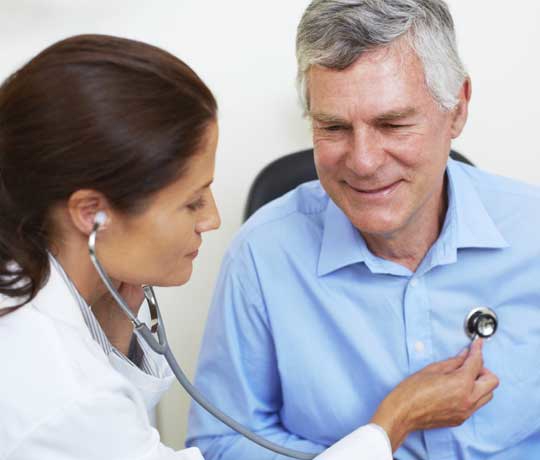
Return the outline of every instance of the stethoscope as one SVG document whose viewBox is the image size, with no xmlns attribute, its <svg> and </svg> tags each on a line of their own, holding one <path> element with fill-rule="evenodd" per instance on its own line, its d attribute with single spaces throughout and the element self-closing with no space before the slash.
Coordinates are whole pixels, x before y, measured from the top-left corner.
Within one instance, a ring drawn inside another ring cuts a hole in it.
<svg viewBox="0 0 540 460">
<path fill-rule="evenodd" d="M 149 307 L 151 318 L 150 328 L 136 317 L 114 286 L 98 259 L 96 253 L 96 236 L 101 226 L 105 223 L 107 218 L 105 213 L 101 211 L 96 214 L 93 227 L 88 243 L 90 257 L 100 277 L 111 294 L 122 310 L 129 318 L 133 324 L 135 333 L 142 339 L 157 353 L 164 356 L 178 381 L 194 401 L 227 426 L 262 447 L 281 455 L 302 460 L 309 460 L 314 458 L 319 454 L 307 453 L 287 448 L 276 444 L 254 433 L 238 422 L 212 405 L 191 383 L 187 378 L 176 360 L 169 346 L 159 307 L 152 286 L 143 286 L 143 291 Z M 473 342 L 477 337 L 489 338 L 496 332 L 498 324 L 497 316 L 492 310 L 486 307 L 477 307 L 472 309 L 465 319 L 464 327 L 467 335 Z M 157 341 L 154 336 L 157 332 Z"/>
<path fill-rule="evenodd" d="M 487 307 L 474 307 L 465 318 L 464 327 L 466 335 L 473 341 L 477 338 L 487 339 L 494 335 L 498 327 L 498 318 L 494 311 Z"/>
<path fill-rule="evenodd" d="M 207 411 L 227 426 L 259 445 L 278 454 L 302 460 L 309 460 L 315 458 L 318 454 L 301 452 L 278 445 L 254 433 L 215 407 L 190 383 L 175 358 L 168 343 L 165 330 L 160 311 L 152 286 L 143 286 L 143 291 L 149 307 L 151 318 L 150 328 L 136 317 L 116 289 L 98 259 L 96 253 L 96 237 L 100 227 L 105 223 L 107 218 L 105 213 L 100 211 L 96 214 L 92 231 L 89 237 L 88 246 L 91 259 L 99 275 L 107 288 L 122 310 L 129 318 L 133 324 L 135 333 L 142 339 L 157 353 L 164 356 L 176 378 L 190 396 Z M 154 336 L 157 332 L 157 341 Z"/>
</svg>

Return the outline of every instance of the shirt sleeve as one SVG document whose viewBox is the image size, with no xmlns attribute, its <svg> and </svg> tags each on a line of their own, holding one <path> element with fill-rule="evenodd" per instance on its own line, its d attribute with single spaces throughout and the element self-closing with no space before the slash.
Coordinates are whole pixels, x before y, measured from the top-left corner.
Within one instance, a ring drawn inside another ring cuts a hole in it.
<svg viewBox="0 0 540 460">
<path fill-rule="evenodd" d="M 232 260 L 226 255 L 218 280 L 203 339 L 195 382 L 196 387 L 217 407 L 254 432 L 280 445 L 308 452 L 319 453 L 326 447 L 304 439 L 287 430 L 282 424 L 279 413 L 282 403 L 280 383 L 272 337 L 266 316 L 253 279 L 253 267 L 244 267 L 245 258 Z M 234 432 L 193 403 L 191 407 L 186 445 L 199 447 L 207 460 L 231 460 L 248 459 L 267 460 L 281 458 L 257 445 Z"/>
<path fill-rule="evenodd" d="M 43 460 L 101 460 L 105 459 L 126 460 L 204 460 L 197 448 L 178 451 L 173 450 L 161 444 L 158 432 L 150 426 L 143 403 L 134 395 L 112 391 L 104 391 L 85 396 L 81 399 L 71 401 L 44 420 L 19 442 L 18 446 L 7 456 L 6 460 L 24 460 L 36 458 Z"/>
<path fill-rule="evenodd" d="M 249 263 L 249 257 L 241 257 L 234 260 L 227 256 L 224 261 L 215 292 L 202 344 L 195 386 L 217 407 L 259 435 L 279 445 L 304 452 L 319 454 L 318 460 L 384 460 L 392 458 L 388 440 L 383 430 L 371 425 L 360 428 L 325 451 L 328 446 L 306 439 L 288 430 L 281 421 L 280 412 L 283 405 L 279 374 L 272 336 L 262 297 L 257 290 L 256 271 Z M 261 447 L 229 429 L 194 403 L 191 408 L 186 445 L 199 447 L 207 460 L 242 460 L 247 459 L 268 460 L 287 459 Z"/>
</svg>

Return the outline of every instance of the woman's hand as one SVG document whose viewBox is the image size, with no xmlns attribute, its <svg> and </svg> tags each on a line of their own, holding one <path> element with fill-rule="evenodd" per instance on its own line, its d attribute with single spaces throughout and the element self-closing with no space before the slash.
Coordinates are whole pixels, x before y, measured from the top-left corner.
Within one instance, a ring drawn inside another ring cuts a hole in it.
<svg viewBox="0 0 540 460">
<path fill-rule="evenodd" d="M 493 392 L 499 383 L 498 378 L 483 366 L 482 347 L 482 339 L 473 342 L 469 351 L 447 360 L 431 364 L 403 381 L 383 400 L 371 421 L 384 428 L 388 435 L 394 452 L 400 445 L 411 431 L 460 425 L 477 410 L 493 398 Z"/>
<path fill-rule="evenodd" d="M 92 309 L 102 328 L 112 345 L 123 354 L 127 356 L 133 332 L 133 325 L 127 316 L 121 309 L 108 291 L 92 305 Z M 136 316 L 144 299 L 144 292 L 141 286 L 120 283 L 116 288 Z"/>
</svg>

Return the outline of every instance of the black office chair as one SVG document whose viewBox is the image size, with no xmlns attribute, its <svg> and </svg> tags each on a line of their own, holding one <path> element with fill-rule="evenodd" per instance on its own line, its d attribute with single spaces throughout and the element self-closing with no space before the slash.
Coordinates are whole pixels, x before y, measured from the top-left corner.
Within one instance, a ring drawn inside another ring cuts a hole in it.
<svg viewBox="0 0 540 460">
<path fill-rule="evenodd" d="M 307 149 L 302 151 L 289 154 L 279 158 L 268 165 L 257 175 L 250 189 L 244 212 L 244 221 L 248 219 L 255 211 L 265 204 L 293 189 L 302 183 L 317 179 L 317 175 L 313 158 L 313 149 Z M 474 166 L 474 164 L 464 156 L 458 152 L 451 150 L 450 157 L 458 161 Z"/>
</svg>

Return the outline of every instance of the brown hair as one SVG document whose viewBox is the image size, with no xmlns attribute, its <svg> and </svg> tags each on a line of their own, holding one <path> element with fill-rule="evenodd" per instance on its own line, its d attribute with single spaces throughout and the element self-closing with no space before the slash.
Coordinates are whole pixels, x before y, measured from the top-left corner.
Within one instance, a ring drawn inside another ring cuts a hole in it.
<svg viewBox="0 0 540 460">
<path fill-rule="evenodd" d="M 213 95 L 192 69 L 171 54 L 150 45 L 127 39 L 101 35 L 80 35 L 63 40 L 46 49 L 7 79 L 0 88 L 0 294 L 22 299 L 19 306 L 29 302 L 44 284 L 49 274 L 48 254 L 50 230 L 46 220 L 52 206 L 67 200 L 77 189 L 86 188 L 101 191 L 115 209 L 128 213 L 138 213 L 152 195 L 178 178 L 185 168 L 188 159 L 196 153 L 209 125 L 216 117 L 217 106 Z"/>
</svg>

